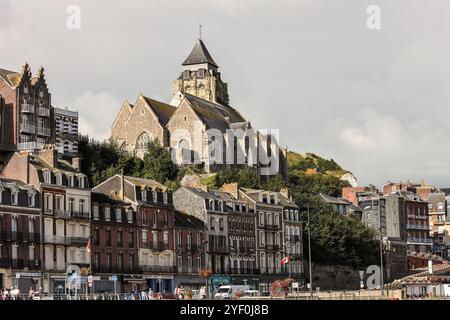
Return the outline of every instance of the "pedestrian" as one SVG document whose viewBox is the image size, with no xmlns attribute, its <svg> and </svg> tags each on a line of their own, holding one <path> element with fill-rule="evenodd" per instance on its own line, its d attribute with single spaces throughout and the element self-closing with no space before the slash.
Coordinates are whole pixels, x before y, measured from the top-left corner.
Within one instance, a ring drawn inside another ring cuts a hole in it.
<svg viewBox="0 0 450 320">
<path fill-rule="evenodd" d="M 35 292 L 34 291 L 33 287 L 30 287 L 29 291 L 29 295 L 28 296 L 29 300 L 33 300 Z"/>
</svg>

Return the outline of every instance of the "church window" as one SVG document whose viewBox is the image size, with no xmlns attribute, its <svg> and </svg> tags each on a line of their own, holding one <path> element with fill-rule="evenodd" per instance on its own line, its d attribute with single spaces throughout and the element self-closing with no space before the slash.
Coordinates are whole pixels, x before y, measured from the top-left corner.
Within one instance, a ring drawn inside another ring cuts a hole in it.
<svg viewBox="0 0 450 320">
<path fill-rule="evenodd" d="M 136 144 L 136 149 L 139 150 L 143 150 L 147 149 L 149 142 L 152 140 L 150 135 L 146 132 L 142 132 L 138 137 Z"/>
</svg>

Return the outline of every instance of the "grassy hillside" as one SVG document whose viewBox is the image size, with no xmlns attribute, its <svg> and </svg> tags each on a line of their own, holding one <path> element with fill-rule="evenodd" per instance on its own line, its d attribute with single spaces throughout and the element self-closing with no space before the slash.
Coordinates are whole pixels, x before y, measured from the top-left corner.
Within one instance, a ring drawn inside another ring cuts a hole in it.
<svg viewBox="0 0 450 320">
<path fill-rule="evenodd" d="M 309 174 L 318 174 L 316 173 L 331 175 L 339 178 L 350 171 L 344 169 L 332 159 L 328 160 L 321 157 L 313 153 L 300 154 L 295 152 L 289 151 L 287 157 L 289 169 L 292 172 L 300 171 Z"/>
</svg>

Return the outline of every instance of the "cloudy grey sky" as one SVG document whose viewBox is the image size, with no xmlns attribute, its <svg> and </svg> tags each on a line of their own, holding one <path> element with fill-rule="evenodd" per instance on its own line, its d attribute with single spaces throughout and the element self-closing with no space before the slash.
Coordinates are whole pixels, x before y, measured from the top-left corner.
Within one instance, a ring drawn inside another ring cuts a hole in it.
<svg viewBox="0 0 450 320">
<path fill-rule="evenodd" d="M 173 80 L 179 76 L 181 63 L 190 51 L 197 37 L 199 22 L 203 25 L 203 39 L 216 62 L 220 65 L 223 79 L 228 82 L 231 102 L 257 128 L 280 128 L 282 144 L 300 152 L 314 152 L 332 158 L 355 174 L 361 184 L 373 183 L 380 186 L 388 180 L 424 179 L 439 186 L 450 186 L 450 171 L 448 166 L 450 129 L 450 40 L 450 2 L 446 0 L 423 1 L 419 0 L 271 0 L 195 0 L 119 0 L 115 1 L 63 0 L 0 0 L 0 68 L 19 70 L 26 60 L 35 71 L 41 64 L 45 67 L 54 105 L 76 108 L 80 113 L 82 131 L 98 138 L 104 138 L 122 102 L 127 99 L 133 103 L 139 93 L 165 101 L 170 101 Z M 370 30 L 366 27 L 367 7 L 372 4 L 381 7 L 381 30 Z M 68 5 L 78 5 L 81 9 L 81 30 L 69 30 L 66 26 Z"/>
</svg>

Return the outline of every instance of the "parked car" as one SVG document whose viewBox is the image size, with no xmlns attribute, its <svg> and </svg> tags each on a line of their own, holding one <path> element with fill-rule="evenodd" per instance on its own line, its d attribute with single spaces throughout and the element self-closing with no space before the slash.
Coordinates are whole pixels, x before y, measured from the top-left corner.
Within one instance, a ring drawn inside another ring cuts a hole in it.
<svg viewBox="0 0 450 320">
<path fill-rule="evenodd" d="M 250 300 L 257 299 L 262 296 L 258 290 L 247 290 L 245 291 L 244 292 L 244 296 L 239 299 L 248 299 Z"/>
<path fill-rule="evenodd" d="M 215 299 L 235 299 L 238 292 L 246 292 L 244 291 L 249 290 L 249 285 L 226 285 L 224 286 L 220 286 L 217 292 L 214 296 Z"/>
</svg>

